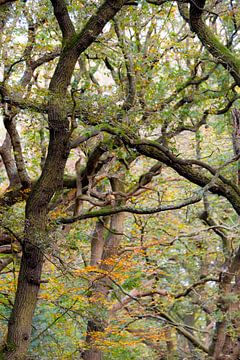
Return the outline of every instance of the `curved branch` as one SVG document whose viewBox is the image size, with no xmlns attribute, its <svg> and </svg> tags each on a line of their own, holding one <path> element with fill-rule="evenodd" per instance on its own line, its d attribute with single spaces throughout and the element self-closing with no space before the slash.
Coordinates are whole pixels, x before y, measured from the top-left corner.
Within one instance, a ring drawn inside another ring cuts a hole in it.
<svg viewBox="0 0 240 360">
<path fill-rule="evenodd" d="M 11 140 L 9 134 L 7 133 L 4 141 L 1 147 L 0 148 L 0 154 L 2 158 L 5 168 L 8 178 L 10 187 L 13 187 L 19 184 L 20 184 L 20 180 L 18 174 L 15 162 L 11 151 L 12 147 Z"/>
<path fill-rule="evenodd" d="M 18 173 L 19 178 L 24 189 L 30 187 L 31 181 L 29 177 L 26 169 L 22 151 L 21 140 L 18 131 L 17 131 L 15 122 L 14 118 L 14 114 L 9 113 L 5 110 L 4 119 L 4 124 L 7 131 L 11 139 L 12 146 L 14 151 L 14 156 Z"/>
<path fill-rule="evenodd" d="M 157 315 L 145 315 L 139 316 L 140 319 L 145 318 L 154 319 L 152 320 L 161 321 L 166 321 L 171 325 L 175 327 L 178 332 L 186 338 L 196 347 L 200 349 L 206 353 L 209 353 L 209 348 L 204 345 L 201 341 L 191 333 L 187 330 L 186 330 L 184 326 L 186 324 L 180 324 L 174 319 L 171 316 L 164 312 L 161 312 Z"/>
<path fill-rule="evenodd" d="M 178 299 L 186 296 L 197 287 L 206 283 L 207 282 L 219 282 L 219 278 L 215 278 L 213 277 L 211 278 L 205 278 L 191 285 L 183 291 L 183 292 L 173 296 L 175 297 L 173 298 Z"/>
<path fill-rule="evenodd" d="M 236 185 L 226 178 L 222 176 L 219 172 L 223 167 L 234 161 L 239 160 L 235 157 L 218 169 L 213 168 L 208 164 L 198 160 L 193 159 L 187 160 L 181 159 L 180 157 L 176 156 L 166 147 L 162 145 L 157 141 L 137 139 L 136 135 L 117 127 L 114 128 L 105 124 L 97 127 L 97 130 L 106 132 L 116 136 L 126 145 L 132 148 L 140 154 L 159 161 L 172 168 L 179 174 L 191 182 L 201 187 L 207 186 L 213 178 L 200 170 L 205 169 L 214 177 L 218 172 L 218 177 L 209 190 L 214 194 L 224 196 L 231 204 L 238 214 L 240 214 L 240 190 Z M 96 127 L 90 133 L 95 136 Z M 201 167 L 199 169 L 195 167 Z"/>
<path fill-rule="evenodd" d="M 141 215 L 148 214 L 153 214 L 166 211 L 180 209 L 184 207 L 202 201 L 203 190 L 197 194 L 195 194 L 191 197 L 185 200 L 174 205 L 164 205 L 154 208 L 134 208 L 126 206 L 120 207 L 111 208 L 107 207 L 100 210 L 93 211 L 89 213 L 84 213 L 79 216 L 71 218 L 62 218 L 57 220 L 57 224 L 66 224 L 73 223 L 77 221 L 92 218 L 100 217 L 104 217 L 115 214 L 119 213 L 124 212 Z"/>
<path fill-rule="evenodd" d="M 225 46 L 219 40 L 205 23 L 202 18 L 202 14 L 204 10 L 205 2 L 207 0 L 195 0 L 190 2 L 190 26 L 192 31 L 195 32 L 202 43 L 212 55 L 216 58 L 218 62 L 222 64 L 226 70 L 230 73 L 240 87 L 240 59 L 232 52 Z"/>
</svg>

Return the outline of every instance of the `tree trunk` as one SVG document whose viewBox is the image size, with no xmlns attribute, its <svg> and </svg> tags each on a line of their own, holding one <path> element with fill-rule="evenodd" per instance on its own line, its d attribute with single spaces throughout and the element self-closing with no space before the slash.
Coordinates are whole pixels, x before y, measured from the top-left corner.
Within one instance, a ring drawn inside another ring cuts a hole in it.
<svg viewBox="0 0 240 360">
<path fill-rule="evenodd" d="M 27 172 L 26 169 L 22 151 L 21 140 L 18 132 L 16 127 L 15 120 L 14 121 L 15 114 L 11 114 L 11 110 L 9 110 L 9 114 L 5 113 L 4 116 L 4 124 L 7 131 L 11 139 L 12 146 L 13 148 L 15 161 L 18 173 L 19 178 L 21 183 L 24 188 L 28 188 L 30 186 L 31 182 Z"/>
<path fill-rule="evenodd" d="M 240 154 L 240 111 L 237 109 L 233 109 L 232 112 L 233 126 L 232 139 L 233 145 L 234 155 L 238 157 Z M 237 183 L 239 186 L 240 182 L 240 160 L 238 160 L 237 163 Z"/>
<path fill-rule="evenodd" d="M 65 165 L 69 154 L 70 148 L 69 142 L 70 137 L 69 124 L 66 113 L 66 107 L 64 101 L 59 100 L 66 91 L 67 84 L 59 86 L 59 81 L 61 81 L 61 77 L 58 66 L 51 81 L 50 86 L 52 92 L 52 96 L 49 102 L 48 120 L 50 131 L 50 137 L 47 158 L 41 175 L 31 192 L 26 204 L 25 227 L 25 235 L 23 245 L 23 254 L 21 264 L 15 301 L 11 316 L 10 315 L 8 330 L 7 341 L 4 351 L 4 359 L 11 360 L 20 360 L 25 358 L 30 340 L 32 319 L 36 305 L 38 293 L 41 281 L 41 274 L 43 263 L 44 253 L 50 244 L 47 232 L 47 220 L 48 206 L 55 191 L 62 186 Z M 61 70 L 68 72 L 73 70 L 74 64 L 69 64 L 68 59 L 66 64 L 62 64 Z"/>
<path fill-rule="evenodd" d="M 114 265 L 109 265 L 106 260 L 113 259 L 117 254 L 123 231 L 125 215 L 124 213 L 119 213 L 111 216 L 109 233 L 104 243 L 104 247 L 102 247 L 103 241 L 103 233 L 99 230 L 97 234 L 97 227 L 92 240 L 91 255 L 91 259 L 92 265 L 97 265 L 101 259 L 100 270 L 101 269 L 111 274 Z M 106 316 L 108 310 L 102 305 L 102 300 L 107 298 L 111 284 L 111 280 L 106 276 L 96 281 L 92 291 L 92 295 L 99 305 L 99 311 L 94 318 L 88 321 L 87 330 L 86 343 L 88 348 L 84 352 L 82 356 L 84 360 L 102 360 L 103 356 L 102 351 L 94 345 L 94 333 L 97 332 L 103 333 L 108 323 L 108 316 Z M 122 181 L 117 178 L 111 178 L 112 188 L 113 192 L 123 192 L 124 190 Z M 122 201 L 115 198 L 116 206 L 122 205 Z M 98 256 L 101 258 L 97 260 Z"/>
<path fill-rule="evenodd" d="M 19 273 L 18 287 L 14 307 L 9 322 L 7 341 L 4 360 L 19 360 L 24 359 L 27 352 L 31 334 L 32 317 L 36 306 L 37 297 L 40 284 L 40 280 L 43 261 L 43 252 L 37 248 L 32 246 L 28 242 L 25 246 L 22 257 L 20 275 Z"/>
<path fill-rule="evenodd" d="M 218 307 L 221 312 L 222 320 L 217 322 L 216 330 L 211 349 L 214 359 L 218 360 L 223 360 L 227 359 L 236 360 L 240 358 L 240 339 L 239 335 L 240 327 L 240 304 L 239 300 L 240 292 L 240 248 L 232 258 L 229 256 L 224 266 L 225 270 L 220 277 L 220 293 Z M 233 109 L 232 113 L 233 125 L 233 129 L 232 136 L 234 155 L 239 157 L 240 151 L 240 113 L 237 109 Z M 239 186 L 240 180 L 240 173 L 239 162 L 238 160 L 237 177 L 237 183 Z"/>
<path fill-rule="evenodd" d="M 68 143 L 69 139 L 69 131 L 66 127 L 60 131 L 50 130 L 50 142 L 48 156 L 41 176 L 32 191 L 28 199 L 26 207 L 25 236 L 23 246 L 23 253 L 22 257 L 17 291 L 13 310 L 9 320 L 9 324 L 7 342 L 4 351 L 4 358 L 8 360 L 20 360 L 25 358 L 30 339 L 32 319 L 36 305 L 38 293 L 41 281 L 41 274 L 44 257 L 44 253 L 49 245 L 49 241 L 46 227 L 47 219 L 48 205 L 54 193 L 60 186 L 62 182 L 65 165 L 69 149 Z"/>
<path fill-rule="evenodd" d="M 77 34 L 69 16 L 65 1 L 57 0 L 51 0 L 54 10 L 54 14 L 57 20 L 63 36 L 63 45 L 59 60 L 49 86 L 48 125 L 50 134 L 48 152 L 42 173 L 30 194 L 26 205 L 25 238 L 23 244 L 23 252 L 16 296 L 12 313 L 10 317 L 8 329 L 7 342 L 0 356 L 8 360 L 21 360 L 25 358 L 30 340 L 32 319 L 37 301 L 37 297 L 41 281 L 41 274 L 44 256 L 44 252 L 49 245 L 47 230 L 47 216 L 49 203 L 55 191 L 59 189 L 62 185 L 65 165 L 70 151 L 70 138 L 69 123 L 67 115 L 67 90 L 77 61 L 81 53 L 88 48 L 101 32 L 104 27 L 124 5 L 125 0 L 106 0 L 91 17 L 79 34 Z M 28 185 L 28 177 L 24 171 L 20 150 L 15 160 L 18 167 L 18 173 L 23 186 Z M 19 151 L 18 142 L 10 117 L 6 123 L 12 141 Z"/>
<path fill-rule="evenodd" d="M 218 309 L 220 310 L 221 318 L 216 325 L 216 329 L 210 349 L 210 355 L 212 355 L 214 360 L 226 360 L 228 359 L 235 360 L 239 359 L 240 353 L 240 339 L 239 335 L 240 325 L 240 305 L 239 301 L 240 289 L 240 247 L 235 256 L 224 266 L 225 268 L 220 277 L 220 292 L 218 304 Z"/>
<path fill-rule="evenodd" d="M 10 136 L 7 132 L 6 135 L 4 142 L 0 148 L 0 154 L 2 158 L 6 171 L 9 181 L 9 187 L 13 187 L 17 185 L 20 185 L 20 180 L 18 174 L 17 168 L 11 152 L 12 148 Z"/>
</svg>

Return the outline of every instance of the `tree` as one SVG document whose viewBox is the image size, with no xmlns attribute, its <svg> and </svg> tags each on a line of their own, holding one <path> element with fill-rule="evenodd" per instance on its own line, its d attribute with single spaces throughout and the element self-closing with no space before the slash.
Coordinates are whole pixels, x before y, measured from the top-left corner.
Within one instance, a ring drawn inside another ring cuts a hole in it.
<svg viewBox="0 0 240 360">
<path fill-rule="evenodd" d="M 170 1 L 106 1 L 93 6 L 83 2 L 51 1 L 37 4 L 6 1 L 0 3 L 2 34 L 2 56 L 4 63 L 4 77 L 0 87 L 4 122 L 7 134 L 1 148 L 1 156 L 10 184 L 1 199 L 3 214 L 1 243 L 8 255 L 1 260 L 1 271 L 22 252 L 16 295 L 8 324 L 8 334 L 2 350 L 2 357 L 8 359 L 25 359 L 31 338 L 32 319 L 38 299 L 44 260 L 49 252 L 54 256 L 53 235 L 62 227 L 66 237 L 71 235 L 80 220 L 98 218 L 91 238 L 90 266 L 85 268 L 85 276 L 91 283 L 86 297 L 90 310 L 85 322 L 87 327 L 86 348 L 80 352 L 84 359 L 102 359 L 101 337 L 111 328 L 111 318 L 128 309 L 129 317 L 124 320 L 126 324 L 133 319 L 168 324 L 164 332 L 171 334 L 170 326 L 189 341 L 189 354 L 195 354 L 192 345 L 216 359 L 225 359 L 230 353 L 233 360 L 239 357 L 240 346 L 237 340 L 238 318 L 238 296 L 239 250 L 237 242 L 233 241 L 235 226 L 231 227 L 228 220 L 222 223 L 220 210 L 216 217 L 211 210 L 217 195 L 225 199 L 225 206 L 235 223 L 240 212 L 239 191 L 235 175 L 229 177 L 228 168 L 233 169 L 238 159 L 235 134 L 235 155 L 231 155 L 232 149 L 209 157 L 209 161 L 202 161 L 208 149 L 214 150 L 207 126 L 214 127 L 223 136 L 222 123 L 230 119 L 230 108 L 239 99 L 240 63 L 237 54 L 237 32 L 239 28 L 238 6 L 231 1 L 229 15 L 225 18 L 221 16 L 228 5 L 224 2 L 205 6 L 205 1 L 177 3 L 178 11 Z M 201 240 L 192 246 L 194 255 L 189 265 L 171 249 L 176 240 L 170 240 L 157 246 L 167 246 L 169 250 L 163 257 L 150 253 L 151 241 L 143 242 L 148 233 L 158 239 L 157 233 L 163 234 L 154 221 L 168 222 L 165 212 L 184 225 L 183 210 L 176 216 L 176 209 L 197 209 L 204 204 L 204 210 L 198 217 L 197 227 L 202 222 L 206 227 L 195 234 L 187 229 L 183 237 L 200 236 Z M 135 257 L 140 260 L 139 273 L 146 267 L 146 275 L 142 274 L 134 287 L 118 277 L 118 267 L 125 266 L 126 277 L 134 277 L 134 257 L 121 265 L 121 247 L 132 247 L 123 238 L 134 227 L 138 228 L 141 250 Z M 178 264 L 178 268 L 169 266 L 173 274 L 179 271 L 188 274 L 182 281 L 185 291 L 175 291 L 175 283 L 161 277 L 161 265 L 165 256 Z M 18 201 L 26 201 L 23 236 L 16 235 L 12 223 L 5 225 L 11 207 L 18 207 Z M 216 317 L 212 320 L 210 314 L 191 292 L 199 286 L 203 286 L 202 297 L 207 299 L 206 288 L 211 293 L 218 288 L 219 296 L 214 295 Z M 206 328 L 210 318 L 216 326 L 209 347 L 204 336 L 200 340 L 192 333 L 199 310 L 201 314 L 198 322 Z M 204 235 L 210 232 L 214 242 L 212 251 L 215 255 L 221 246 L 222 257 L 214 259 L 214 276 L 209 276 L 213 265 L 207 260 Z M 153 338 L 144 337 L 138 329 L 125 326 L 128 332 L 161 353 Z M 76 178 L 64 175 L 70 152 L 76 157 Z M 168 180 L 171 169 L 185 180 L 182 193 Z M 36 166 L 32 160 L 27 168 L 25 150 L 29 143 L 37 149 Z M 32 125 L 40 138 L 35 141 L 22 132 Z M 174 340 L 169 340 L 173 334 L 164 342 L 173 357 Z M 175 299 L 171 309 L 163 298 L 167 296 Z M 103 71 L 107 72 L 108 84 L 98 77 Z M 180 308 L 176 300 L 187 297 L 191 296 Z M 184 320 L 188 308 L 192 310 L 192 318 Z M 172 196 L 175 190 L 181 199 L 174 202 Z M 238 123 L 237 109 L 234 113 L 235 129 Z M 119 304 L 113 304 L 113 292 L 119 300 Z M 172 191 L 162 188 L 167 180 Z M 209 138 L 209 145 L 202 138 L 204 132 Z M 134 223 L 126 216 L 134 213 Z M 45 139 L 49 140 L 46 157 Z M 62 35 L 61 45 L 59 39 L 59 27 Z M 17 45 L 18 41 L 25 42 L 24 46 Z M 20 119 L 26 123 L 19 128 Z M 77 300 L 66 311 L 67 315 Z M 192 276 L 197 266 L 198 272 Z"/>
</svg>

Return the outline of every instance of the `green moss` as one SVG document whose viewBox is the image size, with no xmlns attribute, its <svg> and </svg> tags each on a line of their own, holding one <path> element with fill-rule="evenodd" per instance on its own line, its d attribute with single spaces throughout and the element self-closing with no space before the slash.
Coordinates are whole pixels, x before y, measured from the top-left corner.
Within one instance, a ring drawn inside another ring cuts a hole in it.
<svg viewBox="0 0 240 360">
<path fill-rule="evenodd" d="M 191 24 L 193 31 L 196 33 L 203 44 L 209 51 L 229 72 L 234 78 L 236 82 L 240 85 L 240 59 L 237 58 L 235 54 L 230 51 L 224 44 L 222 44 L 218 38 L 203 21 L 201 18 L 199 19 L 194 19 Z"/>
</svg>

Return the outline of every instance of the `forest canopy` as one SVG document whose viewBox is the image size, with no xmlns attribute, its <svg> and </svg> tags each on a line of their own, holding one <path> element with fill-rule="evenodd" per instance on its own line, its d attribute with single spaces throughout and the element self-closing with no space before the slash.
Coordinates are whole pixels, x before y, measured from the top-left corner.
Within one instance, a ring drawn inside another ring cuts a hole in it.
<svg viewBox="0 0 240 360">
<path fill-rule="evenodd" d="M 238 0 L 94 0 L 0 0 L 0 139 L 0 360 L 43 359 L 123 360 L 193 359 L 236 360 L 240 358 L 240 253 L 239 230 L 240 200 L 240 13 Z"/>
</svg>

